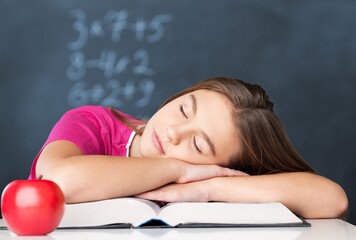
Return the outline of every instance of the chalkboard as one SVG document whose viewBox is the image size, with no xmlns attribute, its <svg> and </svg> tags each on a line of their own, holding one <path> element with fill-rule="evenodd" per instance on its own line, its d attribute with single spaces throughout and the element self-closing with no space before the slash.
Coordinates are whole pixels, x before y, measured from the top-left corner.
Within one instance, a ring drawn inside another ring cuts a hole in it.
<svg viewBox="0 0 356 240">
<path fill-rule="evenodd" d="M 58 1 L 45 0 L 29 1 L 3 0 L 0 4 L 0 99 L 1 113 L 0 182 L 1 190 L 10 180 L 27 177 L 31 163 L 55 123 L 65 111 L 83 105 L 110 105 L 137 117 L 148 118 L 166 98 L 200 80 L 214 76 L 225 76 L 236 77 L 263 85 L 276 105 L 275 109 L 283 122 L 291 140 L 302 156 L 320 173 L 341 184 L 348 193 L 350 201 L 350 221 L 356 221 L 356 190 L 352 185 L 356 180 L 355 145 L 356 61 L 356 2 L 335 0 L 298 1 L 224 0 L 220 1 L 112 0 L 91 2 L 66 0 Z"/>
</svg>

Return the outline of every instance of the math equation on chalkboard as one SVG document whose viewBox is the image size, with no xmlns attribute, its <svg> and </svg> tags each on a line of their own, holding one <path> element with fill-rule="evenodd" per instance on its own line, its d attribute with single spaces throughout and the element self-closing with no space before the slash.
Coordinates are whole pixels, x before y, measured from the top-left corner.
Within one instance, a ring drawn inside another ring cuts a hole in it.
<svg viewBox="0 0 356 240">
<path fill-rule="evenodd" d="M 155 89 L 155 83 L 154 78 L 157 72 L 157 67 L 152 65 L 150 58 L 149 46 L 157 44 L 164 38 L 167 28 L 174 18 L 171 14 L 157 14 L 149 18 L 137 17 L 132 17 L 129 11 L 124 9 L 108 11 L 100 17 L 89 20 L 90 16 L 83 9 L 74 9 L 69 11 L 68 17 L 72 20 L 71 30 L 73 33 L 74 38 L 68 42 L 67 47 L 70 52 L 66 72 L 66 79 L 72 83 L 67 95 L 68 104 L 73 107 L 91 104 L 107 106 L 112 106 L 116 108 L 120 108 L 126 104 L 138 109 L 145 107 L 149 104 Z M 128 41 L 134 44 L 126 45 Z"/>
</svg>

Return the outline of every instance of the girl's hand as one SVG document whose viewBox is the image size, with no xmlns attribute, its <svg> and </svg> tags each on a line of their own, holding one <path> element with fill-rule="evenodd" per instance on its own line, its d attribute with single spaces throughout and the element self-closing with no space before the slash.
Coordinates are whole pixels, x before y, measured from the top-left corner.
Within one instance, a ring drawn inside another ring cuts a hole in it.
<svg viewBox="0 0 356 240">
<path fill-rule="evenodd" d="M 185 183 L 199 181 L 208 179 L 216 177 L 227 177 L 241 176 L 245 176 L 249 175 L 245 173 L 244 172 L 227 168 L 218 166 L 219 165 L 198 165 L 186 163 L 184 163 L 182 168 L 181 169 L 181 173 L 179 179 L 175 182 L 178 183 Z"/>
<path fill-rule="evenodd" d="M 136 197 L 145 199 L 152 200 L 167 202 L 205 202 L 209 201 L 209 179 L 204 181 L 200 181 L 182 184 L 170 184 L 157 189 L 136 195 Z"/>
</svg>

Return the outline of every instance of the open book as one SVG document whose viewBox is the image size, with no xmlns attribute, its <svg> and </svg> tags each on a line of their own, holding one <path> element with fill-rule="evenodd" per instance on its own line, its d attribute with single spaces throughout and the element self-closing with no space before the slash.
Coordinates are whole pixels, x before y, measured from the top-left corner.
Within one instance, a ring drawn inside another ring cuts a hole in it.
<svg viewBox="0 0 356 240">
<path fill-rule="evenodd" d="M 230 203 L 214 202 L 204 203 L 192 202 L 170 203 L 161 208 L 159 205 L 151 201 L 135 198 L 120 198 L 114 199 L 84 203 L 72 204 L 67 204 L 64 216 L 58 228 L 127 228 L 132 227 L 136 228 L 143 227 L 254 227 L 310 226 L 310 224 L 294 215 L 290 210 L 280 203 Z"/>
</svg>

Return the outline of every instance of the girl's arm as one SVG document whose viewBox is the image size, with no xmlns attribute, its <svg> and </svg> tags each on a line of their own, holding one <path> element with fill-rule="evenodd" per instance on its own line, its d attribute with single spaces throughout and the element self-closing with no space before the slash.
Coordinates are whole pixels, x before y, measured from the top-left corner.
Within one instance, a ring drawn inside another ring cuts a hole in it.
<svg viewBox="0 0 356 240">
<path fill-rule="evenodd" d="M 220 177 L 192 183 L 182 184 L 174 184 L 149 192 L 139 195 L 139 197 L 155 200 L 170 201 L 215 201 L 238 202 L 267 202 L 276 201 L 281 202 L 296 214 L 305 218 L 336 218 L 341 216 L 347 211 L 348 205 L 347 197 L 343 189 L 335 183 L 325 178 L 318 175 L 301 172 L 285 173 L 266 175 L 239 177 Z"/>
<path fill-rule="evenodd" d="M 60 140 L 48 144 L 43 150 L 37 162 L 36 169 L 36 174 L 37 178 L 47 179 L 56 182 L 61 188 L 66 198 L 66 202 L 70 203 L 105 199 L 117 197 L 131 196 L 142 192 L 151 190 L 172 182 L 181 183 L 206 179 L 219 176 L 237 176 L 240 172 L 212 165 L 201 166 L 189 164 L 175 159 L 147 158 L 133 158 L 112 156 L 94 155 L 83 155 L 78 147 L 71 142 Z"/>
<path fill-rule="evenodd" d="M 336 218 L 345 213 L 348 207 L 348 199 L 343 189 L 337 184 L 319 175 L 302 172 L 296 172 L 294 173 L 285 173 L 244 177 L 222 178 L 217 178 L 211 181 L 211 187 L 209 192 L 211 200 L 216 201 L 260 202 L 277 201 L 282 203 L 299 216 L 306 218 Z"/>
</svg>

